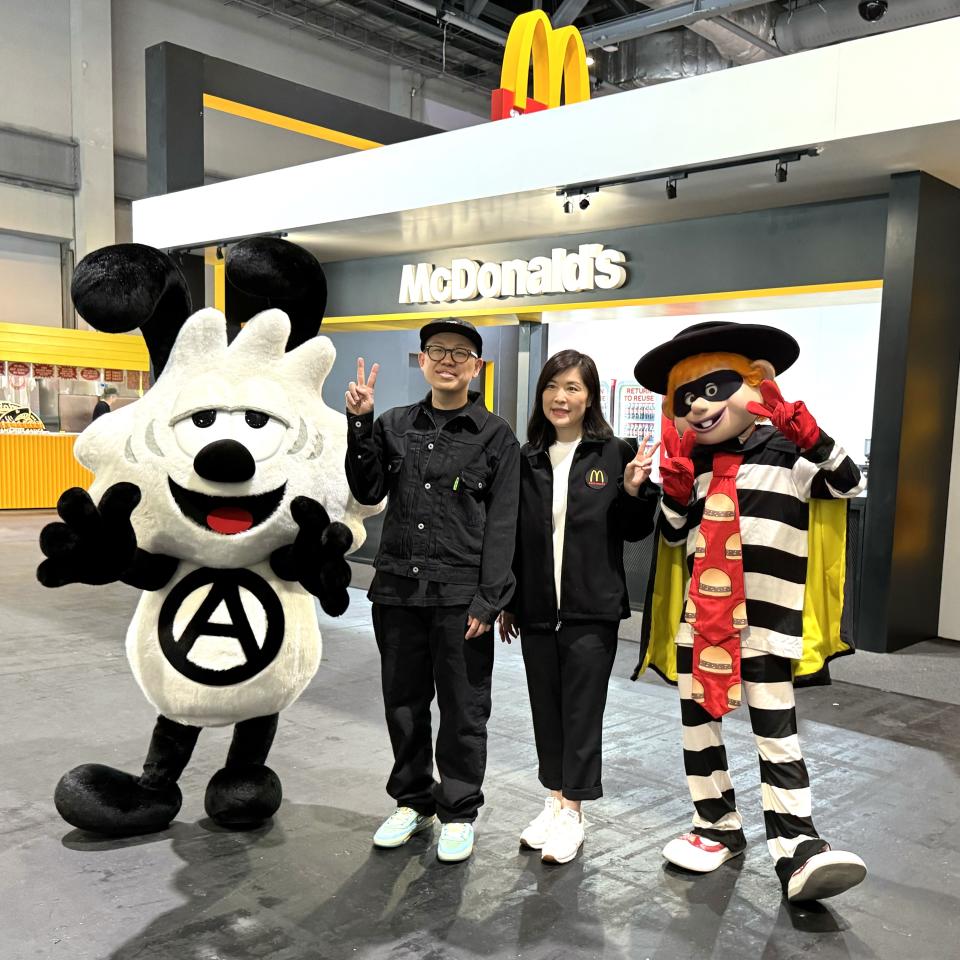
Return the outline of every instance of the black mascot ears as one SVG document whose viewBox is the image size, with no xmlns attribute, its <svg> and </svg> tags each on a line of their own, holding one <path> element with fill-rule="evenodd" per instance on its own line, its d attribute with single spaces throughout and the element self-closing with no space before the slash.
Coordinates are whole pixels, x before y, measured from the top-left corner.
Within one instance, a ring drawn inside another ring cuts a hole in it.
<svg viewBox="0 0 960 960">
<path fill-rule="evenodd" d="M 96 330 L 111 333 L 126 333 L 140 327 L 147 345 L 155 375 L 161 373 L 180 330 L 192 311 L 190 293 L 183 275 L 172 259 L 160 250 L 140 244 L 129 243 L 109 246 L 86 255 L 76 267 L 71 287 L 71 297 L 79 315 Z"/>
<path fill-rule="evenodd" d="M 326 281 L 321 265 L 309 251 L 291 242 L 273 237 L 252 237 L 231 245 L 226 254 L 227 311 L 230 328 L 236 329 L 257 313 L 268 308 L 277 308 L 285 312 L 290 319 L 291 331 L 286 347 L 288 352 L 317 335 L 323 319 L 327 295 Z"/>
</svg>

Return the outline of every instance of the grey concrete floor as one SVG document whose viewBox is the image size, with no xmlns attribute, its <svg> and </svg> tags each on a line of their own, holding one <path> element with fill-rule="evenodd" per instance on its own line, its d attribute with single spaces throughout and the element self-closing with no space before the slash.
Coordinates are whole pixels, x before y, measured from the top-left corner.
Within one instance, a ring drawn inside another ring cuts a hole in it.
<svg viewBox="0 0 960 960">
<path fill-rule="evenodd" d="M 586 809 L 591 824 L 581 857 L 564 867 L 545 867 L 536 854 L 518 852 L 517 833 L 542 804 L 522 664 L 517 645 L 497 649 L 485 806 L 479 819 L 477 854 L 465 865 L 441 865 L 435 859 L 434 837 L 419 836 L 397 851 L 372 850 L 370 834 L 391 806 L 382 787 L 391 759 L 381 714 L 376 652 L 363 593 L 354 590 L 350 611 L 336 622 L 323 618 L 324 656 L 319 673 L 302 698 L 284 715 L 270 762 L 284 780 L 285 800 L 272 825 L 250 833 L 224 833 L 204 818 L 203 787 L 225 756 L 229 731 L 206 731 L 183 778 L 184 808 L 169 831 L 133 840 L 101 841 L 74 831 L 59 819 L 52 802 L 53 787 L 64 770 L 88 760 L 139 770 L 154 718 L 126 667 L 122 640 L 137 594 L 127 587 L 43 589 L 34 581 L 37 530 L 48 517 L 36 514 L 0 514 L 4 570 L 0 592 L 0 701 L 4 708 L 0 748 L 0 958 L 239 960 L 515 958 L 656 958 L 865 958 L 937 960 L 960 957 L 960 706 L 843 683 L 800 693 L 801 734 L 811 772 L 818 826 L 826 838 L 861 853 L 871 870 L 865 884 L 817 908 L 793 909 L 783 904 L 762 839 L 759 786 L 752 736 L 743 716 L 725 722 L 732 770 L 751 843 L 746 855 L 697 880 L 664 866 L 658 850 L 689 823 L 689 802 L 682 773 L 676 692 L 656 680 L 629 682 L 636 647 L 622 643 L 606 715 L 604 797 Z"/>
</svg>

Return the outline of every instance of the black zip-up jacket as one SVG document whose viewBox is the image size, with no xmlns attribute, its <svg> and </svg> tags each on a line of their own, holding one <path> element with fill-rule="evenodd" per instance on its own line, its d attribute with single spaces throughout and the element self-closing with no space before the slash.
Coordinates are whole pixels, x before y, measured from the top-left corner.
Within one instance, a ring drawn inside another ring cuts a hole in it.
<svg viewBox="0 0 960 960">
<path fill-rule="evenodd" d="M 518 585 L 507 610 L 516 615 L 520 628 L 532 631 L 553 631 L 561 621 L 618 621 L 631 616 L 623 563 L 623 542 L 641 540 L 651 532 L 660 488 L 647 481 L 633 498 L 623 488 L 624 467 L 635 457 L 635 451 L 626 441 L 613 437 L 606 440 L 582 440 L 573 452 L 568 485 L 561 577 L 561 606 L 558 611 L 553 564 L 553 470 L 547 450 L 525 444 L 521 451 L 520 501 L 517 544 L 513 567 Z"/>
<path fill-rule="evenodd" d="M 428 581 L 472 586 L 476 590 L 467 615 L 491 624 L 511 596 L 515 585 L 512 570 L 519 492 L 519 444 L 507 422 L 486 410 L 478 393 L 470 393 L 468 406 L 439 429 L 433 417 L 430 396 L 411 406 L 394 408 L 374 420 L 373 414 L 357 415 L 348 413 L 348 445 L 345 464 L 347 479 L 353 496 L 363 504 L 375 504 L 388 497 L 381 541 L 375 562 L 378 571 Z"/>
</svg>

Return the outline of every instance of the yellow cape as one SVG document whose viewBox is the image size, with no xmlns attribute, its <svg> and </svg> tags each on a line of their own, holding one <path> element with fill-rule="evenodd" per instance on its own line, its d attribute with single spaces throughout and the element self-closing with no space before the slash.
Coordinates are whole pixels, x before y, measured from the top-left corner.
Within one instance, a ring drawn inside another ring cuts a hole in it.
<svg viewBox="0 0 960 960">
<path fill-rule="evenodd" d="M 854 652 L 851 645 L 840 635 L 846 573 L 847 500 L 811 500 L 808 539 L 809 551 L 803 615 L 803 650 L 801 659 L 793 661 L 794 682 L 800 684 L 830 682 L 827 667 L 830 658 Z M 644 609 L 640 661 L 633 675 L 634 680 L 649 667 L 669 682 L 677 683 L 675 635 L 681 619 L 687 576 L 684 545 L 670 546 L 658 535 L 652 583 Z"/>
</svg>

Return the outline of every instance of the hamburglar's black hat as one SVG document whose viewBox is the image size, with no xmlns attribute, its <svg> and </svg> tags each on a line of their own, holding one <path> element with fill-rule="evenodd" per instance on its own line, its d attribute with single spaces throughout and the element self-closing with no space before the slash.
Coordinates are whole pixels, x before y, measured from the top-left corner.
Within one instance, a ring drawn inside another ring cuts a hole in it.
<svg viewBox="0 0 960 960">
<path fill-rule="evenodd" d="M 687 327 L 670 340 L 649 351 L 637 363 L 634 370 L 636 382 L 663 396 L 667 391 L 670 370 L 680 361 L 702 353 L 725 352 L 740 354 L 752 360 L 763 359 L 771 363 L 778 375 L 789 368 L 799 356 L 800 348 L 795 339 L 784 331 L 770 326 L 755 324 L 743 324 L 725 321 L 709 321 Z"/>
<path fill-rule="evenodd" d="M 478 356 L 482 354 L 482 337 L 473 324 L 467 320 L 460 318 L 450 317 L 432 321 L 421 328 L 420 333 L 421 350 L 423 349 L 431 336 L 440 333 L 448 332 L 462 335 L 475 345 Z"/>
</svg>

